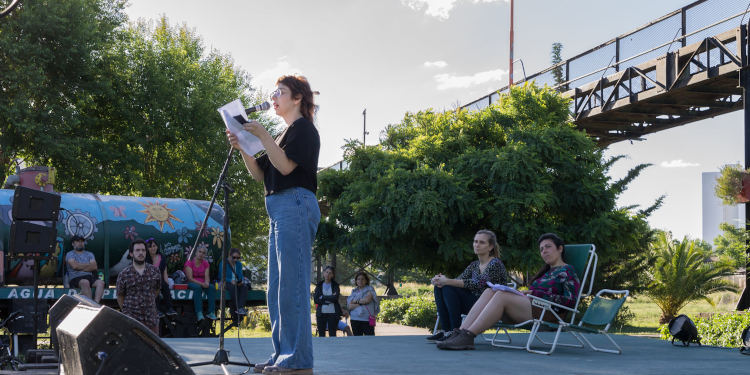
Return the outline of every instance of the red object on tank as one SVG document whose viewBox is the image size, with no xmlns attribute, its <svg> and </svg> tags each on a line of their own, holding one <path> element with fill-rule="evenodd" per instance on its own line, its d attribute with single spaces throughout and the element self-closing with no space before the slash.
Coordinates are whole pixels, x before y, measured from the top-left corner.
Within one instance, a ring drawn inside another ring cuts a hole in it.
<svg viewBox="0 0 750 375">
<path fill-rule="evenodd" d="M 22 169 L 19 174 L 19 185 L 24 187 L 47 192 L 54 192 L 55 169 L 44 166 L 35 166 Z"/>
</svg>

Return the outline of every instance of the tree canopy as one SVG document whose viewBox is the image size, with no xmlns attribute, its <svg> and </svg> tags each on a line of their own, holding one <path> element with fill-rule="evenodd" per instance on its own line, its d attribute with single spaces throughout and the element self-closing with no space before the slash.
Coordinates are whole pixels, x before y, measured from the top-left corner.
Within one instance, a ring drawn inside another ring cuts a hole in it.
<svg viewBox="0 0 750 375">
<path fill-rule="evenodd" d="M 0 157 L 4 177 L 12 168 L 14 159 L 22 159 L 29 165 L 52 165 L 58 170 L 57 191 L 182 198 L 206 200 L 210 197 L 228 151 L 225 128 L 216 108 L 239 97 L 248 104 L 253 89 L 248 75 L 235 65 L 230 57 L 205 47 L 202 39 L 186 26 L 173 27 L 165 17 L 153 23 L 128 23 L 123 10 L 125 2 L 120 0 L 72 0 L 68 1 L 24 2 L 0 24 Z M 232 223 L 234 244 L 250 244 L 267 230 L 263 202 L 262 185 L 250 181 L 240 162 L 231 167 L 228 180 L 236 190 L 232 202 Z"/>
<path fill-rule="evenodd" d="M 719 226 L 723 233 L 714 238 L 714 251 L 719 255 L 728 259 L 730 263 L 735 270 L 745 268 L 747 263 L 747 254 L 746 252 L 748 240 L 750 240 L 750 233 L 744 228 L 739 228 L 729 223 L 721 223 Z"/>
<path fill-rule="evenodd" d="M 635 276 L 649 265 L 647 246 L 651 233 L 645 219 L 660 201 L 648 209 L 635 212 L 633 207 L 619 208 L 615 206 L 616 198 L 646 165 L 635 167 L 622 180 L 612 181 L 605 173 L 618 158 L 606 160 L 593 141 L 568 121 L 568 101 L 553 90 L 528 85 L 513 88 L 494 105 L 476 112 L 463 110 L 438 113 L 430 110 L 406 115 L 401 123 L 389 126 L 381 139 L 381 146 L 362 147 L 355 143 L 348 144 L 345 158 L 350 166 L 344 171 L 321 171 L 319 195 L 328 212 L 320 227 L 317 244 L 320 252 L 342 252 L 362 262 L 372 261 L 385 268 L 420 268 L 426 272 L 459 273 L 474 257 L 470 240 L 478 229 L 495 230 L 501 247 L 501 258 L 509 268 L 527 275 L 542 265 L 535 240 L 544 232 L 556 232 L 569 243 L 595 243 L 600 257 L 599 272 L 605 272 L 605 281 L 622 287 L 641 288 L 644 282 Z"/>
</svg>

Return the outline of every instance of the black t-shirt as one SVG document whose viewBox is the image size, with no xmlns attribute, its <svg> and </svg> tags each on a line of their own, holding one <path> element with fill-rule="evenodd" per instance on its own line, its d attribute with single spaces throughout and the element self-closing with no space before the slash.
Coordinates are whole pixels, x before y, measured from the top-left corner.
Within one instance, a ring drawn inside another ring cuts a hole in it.
<svg viewBox="0 0 750 375">
<path fill-rule="evenodd" d="M 257 163 L 264 173 L 264 181 L 265 195 L 267 196 L 291 187 L 303 187 L 315 193 L 317 189 L 317 172 L 320 144 L 320 138 L 317 130 L 312 122 L 303 117 L 294 122 L 277 138 L 277 142 L 288 158 L 296 163 L 297 167 L 289 174 L 285 176 L 278 171 L 270 161 L 266 154 L 257 159 Z"/>
</svg>

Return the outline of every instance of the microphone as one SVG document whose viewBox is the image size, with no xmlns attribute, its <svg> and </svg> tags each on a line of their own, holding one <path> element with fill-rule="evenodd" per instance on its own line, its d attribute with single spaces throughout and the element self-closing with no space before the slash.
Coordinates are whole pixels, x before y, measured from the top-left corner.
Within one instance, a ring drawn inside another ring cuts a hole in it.
<svg viewBox="0 0 750 375">
<path fill-rule="evenodd" d="M 269 102 L 266 101 L 259 105 L 245 109 L 246 114 L 248 114 L 259 111 L 264 111 L 269 110 L 271 106 Z"/>
</svg>

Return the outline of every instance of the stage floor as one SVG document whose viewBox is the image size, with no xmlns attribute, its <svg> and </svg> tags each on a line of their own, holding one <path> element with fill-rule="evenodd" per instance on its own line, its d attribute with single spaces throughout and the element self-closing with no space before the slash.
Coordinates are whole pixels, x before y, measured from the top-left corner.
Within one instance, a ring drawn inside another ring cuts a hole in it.
<svg viewBox="0 0 750 375">
<path fill-rule="evenodd" d="M 512 373 L 597 374 L 723 374 L 745 373 L 750 366 L 750 356 L 741 355 L 737 349 L 692 346 L 688 347 L 673 346 L 667 341 L 644 337 L 614 336 L 623 349 L 622 355 L 594 352 L 590 350 L 560 347 L 550 356 L 529 353 L 525 351 L 492 347 L 478 337 L 475 351 L 442 351 L 426 341 L 424 335 L 393 336 L 313 338 L 315 363 L 314 373 L 319 375 L 330 374 L 473 374 Z M 175 349 L 189 363 L 211 361 L 218 347 L 218 338 L 192 338 L 188 339 L 165 339 L 166 343 Z M 239 339 L 250 362 L 264 361 L 270 352 L 271 344 L 269 338 Z M 225 347 L 230 353 L 230 360 L 245 362 L 237 338 L 225 338 Z M 196 375 L 224 374 L 219 366 L 210 365 L 194 368 Z M 588 335 L 589 339 L 597 346 L 606 344 L 606 338 Z M 56 370 L 18 372 L 14 374 L 57 374 Z M 240 366 L 227 366 L 231 373 L 238 374 L 248 369 Z M 524 334 L 513 334 L 514 341 L 526 339 Z M 551 337 L 551 333 L 542 333 L 545 339 Z M 14 372 L 0 371 L 0 375 Z"/>
<path fill-rule="evenodd" d="M 474 351 L 442 351 L 426 341 L 423 335 L 415 336 L 394 336 L 313 338 L 315 365 L 314 374 L 450 374 L 531 373 L 583 374 L 714 374 L 741 373 L 750 366 L 750 357 L 739 354 L 737 349 L 692 346 L 688 347 L 672 346 L 669 342 L 647 337 L 613 336 L 623 349 L 622 355 L 595 352 L 585 349 L 559 347 L 549 356 L 529 353 L 525 351 L 492 347 L 478 337 Z M 218 346 L 218 339 L 165 339 L 167 343 L 175 349 L 188 363 L 212 360 Z M 240 339 L 249 360 L 255 362 L 266 360 L 272 345 L 269 338 Z M 230 361 L 244 361 L 237 338 L 225 338 L 225 349 L 230 351 Z M 195 368 L 196 374 L 222 374 L 221 369 L 215 365 Z M 588 335 L 589 339 L 597 346 L 606 344 L 606 338 Z M 247 368 L 228 366 L 232 373 L 238 374 Z M 525 334 L 513 334 L 516 339 L 525 339 Z M 542 333 L 543 337 L 551 337 L 549 333 Z"/>
</svg>

